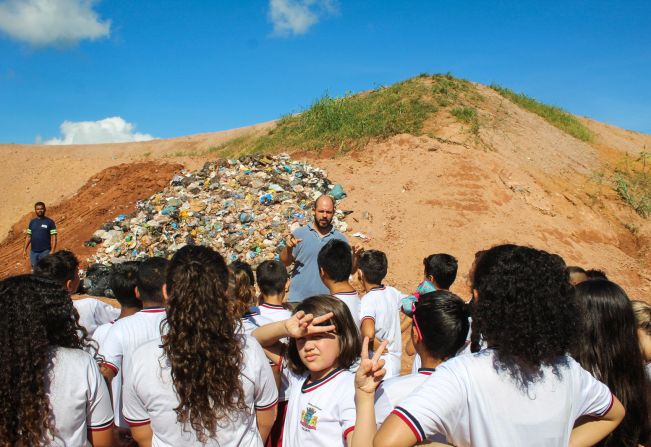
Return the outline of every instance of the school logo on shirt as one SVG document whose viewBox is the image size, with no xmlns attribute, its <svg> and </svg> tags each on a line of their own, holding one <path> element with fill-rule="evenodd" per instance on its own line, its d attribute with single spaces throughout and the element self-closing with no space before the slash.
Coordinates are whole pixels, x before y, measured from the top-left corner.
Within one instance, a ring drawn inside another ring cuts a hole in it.
<svg viewBox="0 0 651 447">
<path fill-rule="evenodd" d="M 316 413 L 317 409 L 309 405 L 308 404 L 307 408 L 301 411 L 301 420 L 300 422 L 301 426 L 309 430 L 316 430 L 317 420 L 318 422 L 318 416 L 314 413 Z"/>
</svg>

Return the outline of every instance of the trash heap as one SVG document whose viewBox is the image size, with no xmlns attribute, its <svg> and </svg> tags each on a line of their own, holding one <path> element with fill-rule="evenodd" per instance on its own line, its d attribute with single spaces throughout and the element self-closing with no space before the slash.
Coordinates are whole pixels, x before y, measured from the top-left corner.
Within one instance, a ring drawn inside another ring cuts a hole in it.
<svg viewBox="0 0 651 447">
<path fill-rule="evenodd" d="M 168 187 L 147 199 L 137 203 L 137 210 L 129 215 L 121 215 L 98 230 L 85 245 L 99 247 L 96 254 L 88 261 L 106 265 L 153 256 L 169 257 L 180 248 L 189 244 L 210 246 L 222 254 L 228 263 L 239 259 L 255 265 L 267 259 L 278 259 L 287 235 L 296 228 L 312 220 L 312 203 L 321 194 L 328 193 L 338 200 L 345 196 L 342 185 L 332 185 L 324 170 L 291 159 L 287 154 L 275 156 L 252 156 L 234 160 L 220 160 L 206 163 L 201 170 L 193 172 L 183 171 L 172 179 Z M 348 230 L 344 212 L 338 210 L 332 222 L 338 230 L 344 232 Z"/>
</svg>

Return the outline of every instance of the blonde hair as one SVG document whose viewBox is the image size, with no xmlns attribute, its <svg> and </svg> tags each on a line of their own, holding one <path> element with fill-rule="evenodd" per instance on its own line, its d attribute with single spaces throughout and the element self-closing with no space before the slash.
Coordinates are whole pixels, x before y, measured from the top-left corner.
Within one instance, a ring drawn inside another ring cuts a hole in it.
<svg viewBox="0 0 651 447">
<path fill-rule="evenodd" d="M 651 305 L 643 301 L 636 300 L 632 300 L 631 303 L 634 311 L 637 324 L 638 328 L 643 329 L 647 334 L 651 335 Z"/>
</svg>

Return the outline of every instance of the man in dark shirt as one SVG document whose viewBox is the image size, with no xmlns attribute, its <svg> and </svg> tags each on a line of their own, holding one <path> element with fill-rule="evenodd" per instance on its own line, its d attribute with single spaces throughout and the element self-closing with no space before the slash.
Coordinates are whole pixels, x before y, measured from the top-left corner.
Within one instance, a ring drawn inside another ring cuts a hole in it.
<svg viewBox="0 0 651 447">
<path fill-rule="evenodd" d="M 27 248 L 31 245 L 29 257 L 32 268 L 33 269 L 40 259 L 55 251 L 57 240 L 57 231 L 56 226 L 53 220 L 45 216 L 46 208 L 44 202 L 37 202 L 35 205 L 35 212 L 37 217 L 31 220 L 28 227 L 25 242 L 23 249 L 23 256 L 26 257 Z"/>
</svg>

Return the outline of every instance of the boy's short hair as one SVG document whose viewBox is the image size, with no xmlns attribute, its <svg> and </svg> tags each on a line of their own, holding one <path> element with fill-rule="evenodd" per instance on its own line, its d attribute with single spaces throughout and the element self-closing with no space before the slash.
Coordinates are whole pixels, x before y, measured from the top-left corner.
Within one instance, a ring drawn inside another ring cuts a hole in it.
<svg viewBox="0 0 651 447">
<path fill-rule="evenodd" d="M 73 281 L 79 265 L 79 261 L 73 253 L 67 250 L 61 250 L 40 259 L 34 269 L 34 274 L 38 276 L 47 278 L 57 282 L 65 288 L 67 281 Z"/>
<path fill-rule="evenodd" d="M 129 261 L 113 265 L 111 269 L 110 283 L 110 287 L 115 297 L 122 307 L 142 307 L 142 302 L 138 300 L 135 294 L 135 288 L 137 285 L 139 267 L 140 261 Z"/>
<path fill-rule="evenodd" d="M 340 282 L 348 280 L 352 270 L 352 254 L 350 246 L 344 241 L 337 239 L 332 239 L 320 249 L 317 259 L 318 267 L 323 270 L 332 281 Z"/>
<path fill-rule="evenodd" d="M 169 263 L 167 259 L 160 257 L 150 257 L 140 263 L 137 276 L 137 287 L 142 301 L 150 301 L 162 303 L 163 299 L 162 288 L 165 283 L 166 274 L 166 270 Z"/>
<path fill-rule="evenodd" d="M 233 272 L 244 271 L 247 276 L 249 281 L 249 285 L 254 286 L 255 284 L 255 279 L 254 275 L 253 270 L 250 264 L 246 262 L 238 260 L 235 260 L 228 266 Z"/>
<path fill-rule="evenodd" d="M 608 278 L 605 272 L 601 270 L 595 269 L 590 269 L 586 271 L 585 270 L 586 275 L 589 280 L 597 279 L 608 280 Z"/>
<path fill-rule="evenodd" d="M 259 287 L 263 295 L 277 295 L 284 292 L 289 276 L 285 265 L 278 261 L 268 260 L 261 263 L 256 270 L 256 278 Z"/>
<path fill-rule="evenodd" d="M 457 259 L 451 255 L 443 253 L 429 255 L 423 261 L 425 273 L 428 276 L 432 276 L 437 286 L 441 289 L 449 289 L 456 279 L 458 264 Z"/>
<path fill-rule="evenodd" d="M 362 253 L 358 261 L 358 267 L 363 273 L 366 281 L 371 284 L 381 284 L 386 276 L 388 269 L 388 261 L 385 253 L 378 250 L 367 250 Z"/>
</svg>

